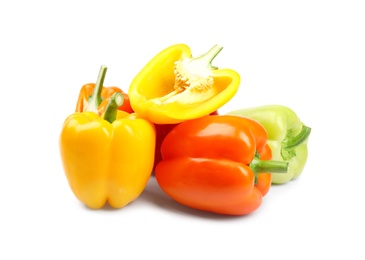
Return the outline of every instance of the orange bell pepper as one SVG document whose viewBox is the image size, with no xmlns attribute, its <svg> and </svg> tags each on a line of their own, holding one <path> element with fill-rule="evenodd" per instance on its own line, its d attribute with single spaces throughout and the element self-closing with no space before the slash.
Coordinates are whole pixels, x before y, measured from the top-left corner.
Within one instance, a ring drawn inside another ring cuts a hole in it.
<svg viewBox="0 0 365 260">
<path fill-rule="evenodd" d="M 138 114 L 152 122 L 158 124 L 174 124 L 208 115 L 217 110 L 234 96 L 238 89 L 240 82 L 240 76 L 236 71 L 229 69 L 220 69 L 212 66 L 211 62 L 222 49 L 221 46 L 216 45 L 205 54 L 197 57 L 192 57 L 190 49 L 187 45 L 181 44 L 177 44 L 163 50 L 152 59 L 138 74 L 133 80 L 131 84 L 128 92 L 132 108 Z"/>
<path fill-rule="evenodd" d="M 155 153 L 154 170 L 157 165 L 162 159 L 161 150 L 161 146 L 163 141 L 167 135 L 174 127 L 178 125 L 179 124 L 155 124 L 156 134 L 156 144 Z M 218 111 L 214 111 L 211 115 L 218 115 Z"/>
<path fill-rule="evenodd" d="M 98 95 L 98 111 L 100 116 L 105 110 L 111 96 L 115 93 L 122 93 L 124 100 L 123 104 L 117 109 L 124 111 L 128 113 L 134 113 L 131 107 L 129 98 L 128 94 L 124 92 L 119 88 L 115 86 L 107 87 L 102 86 Z M 81 112 L 85 111 L 88 105 L 89 100 L 92 95 L 96 84 L 94 83 L 89 83 L 82 86 L 80 90 L 79 95 L 76 106 L 75 112 Z M 100 78 L 101 76 L 99 75 L 98 81 L 104 82 L 104 78 Z"/>
<path fill-rule="evenodd" d="M 271 172 L 284 173 L 288 170 L 288 162 L 271 160 L 271 151 L 267 143 L 267 133 L 263 126 L 256 121 L 248 118 L 224 115 L 223 116 L 215 115 L 182 122 L 171 130 L 164 140 L 161 147 L 162 159 L 157 165 L 155 171 L 155 176 L 159 185 L 166 194 L 176 201 L 189 207 L 220 214 L 235 215 L 243 215 L 251 213 L 261 205 L 263 197 L 267 194 L 271 185 Z"/>
</svg>

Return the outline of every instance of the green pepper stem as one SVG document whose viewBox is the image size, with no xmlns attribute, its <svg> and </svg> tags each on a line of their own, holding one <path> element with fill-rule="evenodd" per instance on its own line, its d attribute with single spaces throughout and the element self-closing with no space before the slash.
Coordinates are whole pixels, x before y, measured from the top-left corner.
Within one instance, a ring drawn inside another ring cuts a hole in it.
<svg viewBox="0 0 365 260">
<path fill-rule="evenodd" d="M 214 45 L 209 51 L 202 55 L 196 57 L 192 59 L 192 61 L 196 61 L 203 64 L 206 64 L 208 68 L 212 69 L 216 69 L 218 68 L 211 65 L 213 64 L 211 64 L 213 60 L 219 53 L 223 48 L 223 47 L 218 45 Z"/>
<path fill-rule="evenodd" d="M 89 100 L 88 103 L 86 110 L 86 111 L 91 112 L 98 114 L 98 108 L 100 104 L 102 101 L 101 93 L 102 91 L 103 84 L 107 70 L 107 67 L 103 65 L 102 65 L 99 71 L 99 74 L 93 91 L 92 95 Z"/>
<path fill-rule="evenodd" d="M 289 164 L 288 162 L 272 160 L 261 160 L 257 157 L 254 157 L 249 166 L 253 171 L 255 175 L 255 184 L 257 183 L 258 179 L 258 175 L 261 173 L 287 173 Z"/>
<path fill-rule="evenodd" d="M 304 125 L 303 124 L 301 132 L 297 135 L 293 137 L 289 137 L 284 139 L 282 143 L 282 147 L 285 148 L 291 148 L 299 145 L 305 141 L 309 136 L 311 132 L 311 128 Z"/>
<path fill-rule="evenodd" d="M 259 158 L 255 157 L 252 161 L 249 166 L 253 170 L 255 174 L 264 173 L 286 173 L 288 170 L 288 162 L 272 160 L 260 160 Z"/>
<path fill-rule="evenodd" d="M 105 110 L 103 117 L 103 119 L 111 123 L 115 120 L 117 116 L 117 112 L 118 108 L 119 107 L 123 104 L 124 100 L 123 94 L 119 92 L 115 92 L 110 98 Z"/>
</svg>

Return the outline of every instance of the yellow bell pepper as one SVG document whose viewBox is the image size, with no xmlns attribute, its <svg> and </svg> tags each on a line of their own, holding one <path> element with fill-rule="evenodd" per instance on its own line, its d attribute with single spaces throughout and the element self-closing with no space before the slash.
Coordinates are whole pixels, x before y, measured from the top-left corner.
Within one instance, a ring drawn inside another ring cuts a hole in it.
<svg viewBox="0 0 365 260">
<path fill-rule="evenodd" d="M 105 75 L 106 67 L 102 67 L 98 80 L 86 111 L 73 113 L 65 120 L 59 140 L 60 150 L 64 171 L 72 191 L 77 198 L 90 208 L 97 209 L 102 207 L 107 203 L 114 208 L 120 208 L 135 200 L 143 191 L 151 174 L 154 162 L 155 136 L 155 130 L 154 125 L 146 120 L 140 118 L 135 114 L 130 114 L 116 109 L 123 104 L 123 97 L 122 93 L 116 93 L 112 96 L 104 114 L 100 117 L 97 112 L 98 105 L 98 91 L 102 85 L 101 75 Z"/>
<path fill-rule="evenodd" d="M 240 82 L 240 76 L 236 71 L 229 69 L 219 69 L 211 65 L 211 62 L 222 49 L 222 47 L 217 45 L 210 49 L 206 54 L 193 58 L 189 47 L 184 44 L 176 44 L 165 49 L 155 56 L 137 75 L 133 80 L 130 86 L 128 93 L 133 110 L 143 117 L 156 124 L 173 124 L 207 115 L 215 111 L 230 100 L 234 96 L 238 89 Z"/>
</svg>

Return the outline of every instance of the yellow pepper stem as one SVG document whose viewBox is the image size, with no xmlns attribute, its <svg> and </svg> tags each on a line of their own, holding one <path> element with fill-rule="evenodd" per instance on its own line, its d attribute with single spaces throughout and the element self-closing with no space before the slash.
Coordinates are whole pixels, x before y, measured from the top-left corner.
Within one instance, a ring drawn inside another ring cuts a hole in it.
<svg viewBox="0 0 365 260">
<path fill-rule="evenodd" d="M 211 69 L 216 69 L 218 68 L 211 65 L 213 64 L 211 64 L 213 60 L 219 53 L 223 48 L 222 46 L 218 45 L 214 45 L 209 51 L 202 55 L 192 58 L 192 60 L 191 61 L 202 64 L 201 65 L 201 66 L 205 66 Z"/>
<path fill-rule="evenodd" d="M 110 98 L 105 111 L 103 115 L 103 119 L 111 123 L 115 120 L 117 116 L 117 112 L 118 108 L 119 107 L 123 104 L 124 100 L 123 94 L 119 92 L 115 92 Z"/>
<path fill-rule="evenodd" d="M 107 70 L 107 67 L 103 65 L 102 65 L 99 71 L 99 74 L 93 91 L 92 95 L 89 100 L 87 107 L 85 111 L 92 112 L 98 114 L 98 108 L 102 100 L 101 94 L 104 81 Z"/>
</svg>

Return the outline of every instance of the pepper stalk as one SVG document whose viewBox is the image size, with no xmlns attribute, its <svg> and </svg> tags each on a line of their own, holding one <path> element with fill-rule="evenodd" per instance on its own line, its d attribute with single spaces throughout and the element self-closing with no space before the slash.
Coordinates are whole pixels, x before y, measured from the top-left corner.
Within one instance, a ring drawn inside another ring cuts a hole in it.
<svg viewBox="0 0 365 260">
<path fill-rule="evenodd" d="M 272 160 L 262 160 L 255 156 L 253 160 L 251 162 L 249 166 L 253 171 L 255 175 L 255 183 L 257 183 L 259 173 L 287 173 L 289 165 L 289 163 L 288 162 Z"/>
<path fill-rule="evenodd" d="M 104 65 L 102 65 L 99 71 L 98 77 L 92 94 L 90 98 L 87 106 L 85 110 L 85 111 L 92 112 L 98 114 L 98 108 L 102 100 L 101 94 L 104 81 L 107 70 L 107 67 Z"/>
<path fill-rule="evenodd" d="M 301 130 L 297 135 L 293 136 L 289 133 L 288 133 L 286 138 L 284 139 L 282 143 L 281 154 L 282 158 L 287 161 L 291 160 L 292 158 L 296 156 L 295 149 L 296 147 L 300 145 L 307 140 L 311 132 L 311 128 L 304 125 L 303 125 Z"/>
<path fill-rule="evenodd" d="M 115 92 L 110 98 L 105 111 L 103 115 L 102 114 L 102 118 L 110 123 L 111 123 L 116 119 L 117 115 L 118 107 L 120 107 L 122 104 L 123 106 L 124 98 L 122 94 L 123 93 Z"/>
<path fill-rule="evenodd" d="M 205 91 L 211 88 L 214 83 L 213 78 L 211 74 L 211 70 L 217 69 L 217 67 L 212 66 L 212 61 L 219 53 L 224 47 L 218 45 L 214 45 L 209 51 L 204 54 L 197 57 L 189 58 L 182 59 L 175 62 L 175 69 L 174 67 L 175 79 L 174 90 L 168 94 L 158 99 L 161 102 L 171 102 L 175 100 L 171 98 L 174 97 L 188 89 L 193 92 L 195 91 L 199 92 L 201 91 Z"/>
<path fill-rule="evenodd" d="M 105 77 L 107 71 L 107 67 L 104 65 L 102 65 L 99 71 L 98 77 L 92 94 L 90 98 L 87 106 L 85 110 L 85 111 L 89 112 L 93 112 L 97 114 L 98 114 L 98 108 L 102 101 L 101 93 Z M 116 119 L 117 115 L 117 111 L 119 107 L 123 105 L 124 101 L 124 98 L 122 94 L 123 93 L 115 92 L 110 98 L 104 113 L 103 112 L 102 118 L 110 123 L 111 123 Z"/>
</svg>

